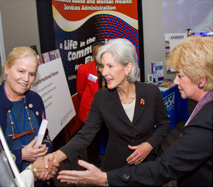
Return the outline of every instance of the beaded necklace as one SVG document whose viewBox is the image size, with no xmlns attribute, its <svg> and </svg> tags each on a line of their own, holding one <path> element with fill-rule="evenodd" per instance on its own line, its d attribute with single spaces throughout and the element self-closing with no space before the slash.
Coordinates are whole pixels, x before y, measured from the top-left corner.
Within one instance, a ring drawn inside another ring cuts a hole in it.
<svg viewBox="0 0 213 187">
<path fill-rule="evenodd" d="M 12 139 L 16 139 L 20 138 L 23 146 L 25 146 L 25 135 L 32 134 L 35 132 L 33 131 L 37 128 L 33 128 L 31 121 L 31 118 L 29 114 L 28 107 L 27 105 L 26 107 L 26 97 L 24 97 L 24 109 L 25 107 L 24 114 L 23 131 L 23 133 L 20 133 L 20 131 L 13 111 L 12 108 L 8 110 L 9 120 L 10 118 L 10 124 L 12 128 L 12 134 L 7 135 L 10 137 L 12 137 Z M 26 113 L 27 115 L 27 119 L 29 122 L 31 129 L 32 130 L 26 131 L 25 130 L 25 123 Z M 14 123 L 16 127 L 18 132 L 17 134 L 13 133 L 15 132 L 14 129 Z M 7 97 L 6 91 L 5 94 Z M 4 90 L 5 92 L 5 89 Z"/>
</svg>

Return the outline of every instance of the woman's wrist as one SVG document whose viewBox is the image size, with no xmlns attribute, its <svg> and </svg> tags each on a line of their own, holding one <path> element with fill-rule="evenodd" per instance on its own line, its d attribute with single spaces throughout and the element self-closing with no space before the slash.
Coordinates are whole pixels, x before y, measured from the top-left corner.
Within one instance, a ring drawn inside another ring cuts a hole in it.
<svg viewBox="0 0 213 187">
<path fill-rule="evenodd" d="M 30 170 L 32 172 L 35 182 L 39 176 L 39 172 L 38 169 L 31 164 L 26 168 L 26 170 Z"/>
<path fill-rule="evenodd" d="M 59 163 L 65 160 L 67 157 L 61 150 L 58 150 L 52 153 L 57 162 L 59 162 Z"/>
</svg>

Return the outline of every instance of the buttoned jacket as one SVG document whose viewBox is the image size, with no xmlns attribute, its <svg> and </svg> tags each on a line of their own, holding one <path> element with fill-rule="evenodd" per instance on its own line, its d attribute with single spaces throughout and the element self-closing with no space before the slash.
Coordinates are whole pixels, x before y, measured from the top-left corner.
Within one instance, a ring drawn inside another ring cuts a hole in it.
<svg viewBox="0 0 213 187">
<path fill-rule="evenodd" d="M 212 166 L 213 140 L 213 101 L 206 104 L 188 124 L 188 125 L 183 128 L 182 133 L 178 140 L 165 152 L 154 162 L 148 162 L 140 164 L 136 166 L 131 167 L 126 165 L 125 167 L 111 171 L 107 173 L 110 186 L 140 186 L 145 185 L 154 186 L 163 185 L 171 180 L 178 179 L 178 186 L 212 186 L 213 184 L 212 178 L 213 174 Z"/>
<path fill-rule="evenodd" d="M 90 74 L 96 77 L 97 77 L 97 70 L 96 65 L 94 61 L 79 66 L 77 72 L 77 83 L 76 89 L 80 97 L 80 103 L 79 116 L 80 120 L 84 122 L 88 115 L 91 106 L 92 100 L 93 102 L 95 92 L 99 90 L 98 82 L 98 78 L 94 81 L 88 78 Z"/>
<path fill-rule="evenodd" d="M 61 149 L 66 155 L 70 161 L 71 161 L 83 151 L 90 143 L 100 128 L 102 121 L 104 121 L 109 131 L 109 137 L 105 155 L 104 164 L 105 170 L 111 170 L 122 166 L 126 164 L 126 159 L 133 151 L 127 148 L 129 144 L 133 146 L 141 144 L 143 142 L 148 142 L 153 146 L 154 150 L 147 158 L 147 160 L 156 158 L 156 151 L 170 131 L 170 121 L 168 117 L 166 108 L 163 101 L 161 94 L 157 86 L 139 82 L 135 82 L 136 92 L 136 100 L 134 116 L 132 123 L 129 119 L 124 110 L 117 91 L 116 89 L 111 90 L 107 89 L 103 89 L 95 93 L 95 96 L 87 119 L 82 129 L 63 147 Z M 155 124 L 157 128 L 155 131 Z"/>
<path fill-rule="evenodd" d="M 38 120 L 39 126 L 41 123 L 42 119 L 46 117 L 45 115 L 45 111 L 43 102 L 41 98 L 37 93 L 30 90 L 29 90 L 25 93 L 26 99 L 26 103 L 28 107 L 28 109 L 33 111 Z M 0 87 L 0 124 L 2 128 L 3 133 L 6 135 L 7 115 L 8 111 L 13 105 L 13 103 L 9 100 L 7 98 L 5 94 L 3 86 L 4 85 L 3 83 Z M 21 172 L 22 157 L 21 148 L 17 148 L 16 150 L 11 150 L 12 152 L 16 157 L 16 162 L 17 166 Z M 43 143 L 48 147 L 48 152 L 52 152 L 52 144 L 49 137 L 48 132 L 48 130 L 47 130 L 45 135 Z"/>
</svg>

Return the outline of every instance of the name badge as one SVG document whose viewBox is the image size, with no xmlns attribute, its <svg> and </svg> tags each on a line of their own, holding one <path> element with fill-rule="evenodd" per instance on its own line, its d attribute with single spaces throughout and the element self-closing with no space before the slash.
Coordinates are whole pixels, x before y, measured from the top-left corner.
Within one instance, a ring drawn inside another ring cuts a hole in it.
<svg viewBox="0 0 213 187">
<path fill-rule="evenodd" d="M 88 79 L 89 80 L 94 81 L 92 82 L 96 82 L 96 81 L 98 77 L 91 74 L 89 74 Z"/>
</svg>

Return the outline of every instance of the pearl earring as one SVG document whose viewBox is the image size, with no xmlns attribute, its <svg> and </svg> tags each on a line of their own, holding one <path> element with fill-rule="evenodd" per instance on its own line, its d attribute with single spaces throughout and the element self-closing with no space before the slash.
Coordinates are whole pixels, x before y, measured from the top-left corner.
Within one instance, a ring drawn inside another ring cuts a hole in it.
<svg viewBox="0 0 213 187">
<path fill-rule="evenodd" d="M 201 89 L 202 89 L 204 85 L 201 81 L 198 85 L 198 88 Z"/>
</svg>

